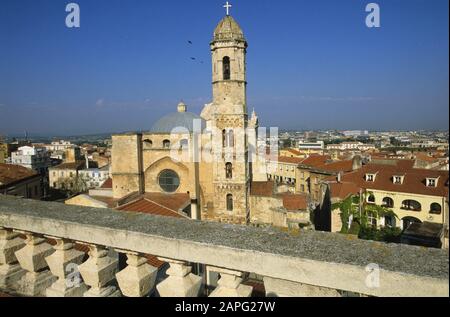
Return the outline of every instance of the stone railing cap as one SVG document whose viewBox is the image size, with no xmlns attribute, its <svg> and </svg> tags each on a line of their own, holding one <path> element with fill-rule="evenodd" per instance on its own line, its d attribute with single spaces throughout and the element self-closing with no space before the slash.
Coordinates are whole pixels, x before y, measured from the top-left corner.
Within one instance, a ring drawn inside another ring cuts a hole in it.
<svg viewBox="0 0 450 317">
<path fill-rule="evenodd" d="M 346 235 L 312 231 L 302 231 L 296 235 L 291 235 L 274 229 L 206 222 L 158 216 L 107 209 L 65 205 L 60 203 L 35 201 L 0 195 L 0 227 L 14 228 L 12 217 L 25 217 L 38 220 L 50 220 L 56 224 L 60 222 L 77 224 L 89 228 L 104 228 L 110 230 L 140 234 L 184 241 L 217 247 L 224 247 L 233 249 L 273 254 L 277 255 L 331 263 L 354 265 L 364 267 L 370 263 L 376 263 L 384 270 L 435 278 L 448 279 L 449 267 L 448 250 L 375 242 L 356 239 Z M 16 228 L 23 230 L 33 230 L 33 220 L 26 228 Z M 55 234 L 55 229 L 45 232 L 38 231 L 44 234 Z"/>
</svg>

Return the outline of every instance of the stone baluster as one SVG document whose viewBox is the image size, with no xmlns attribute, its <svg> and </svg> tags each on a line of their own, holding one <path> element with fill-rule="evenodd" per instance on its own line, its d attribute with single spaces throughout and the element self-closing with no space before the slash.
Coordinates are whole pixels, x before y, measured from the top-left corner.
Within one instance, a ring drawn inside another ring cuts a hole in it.
<svg viewBox="0 0 450 317">
<path fill-rule="evenodd" d="M 160 296 L 163 297 L 198 297 L 202 282 L 202 278 L 198 276 L 191 273 L 192 268 L 187 262 L 164 258 L 159 258 L 161 261 L 168 262 L 170 266 L 166 273 L 169 274 L 167 278 L 156 286 Z"/>
<path fill-rule="evenodd" d="M 337 290 L 333 289 L 300 283 L 291 281 L 268 277 L 264 277 L 264 284 L 266 292 L 266 297 L 341 297 L 341 294 Z"/>
<path fill-rule="evenodd" d="M 218 287 L 208 296 L 213 297 L 250 297 L 253 291 L 253 287 L 242 284 L 244 273 L 227 269 L 209 266 L 208 269 L 211 271 L 216 272 L 220 274 L 220 278 L 217 283 Z"/>
<path fill-rule="evenodd" d="M 123 252 L 127 254 L 127 267 L 118 273 L 116 275 L 116 279 L 123 295 L 129 297 L 144 297 L 149 295 L 154 288 L 157 275 L 158 269 L 148 264 L 146 258 L 134 252 L 116 250 L 119 252 Z"/>
<path fill-rule="evenodd" d="M 83 297 L 116 297 L 121 296 L 120 292 L 113 283 L 118 266 L 118 258 L 117 253 L 104 247 L 96 245 L 89 245 L 89 259 L 78 267 L 80 273 L 86 285 L 90 286 L 90 289 L 84 293 Z"/>
<path fill-rule="evenodd" d="M 47 243 L 45 239 L 38 235 L 26 232 L 24 232 L 26 236 L 25 243 L 25 247 L 15 252 L 15 254 L 22 268 L 27 271 L 20 281 L 17 284 L 17 293 L 28 296 L 46 296 L 46 290 L 56 279 L 48 269 L 48 265 L 45 258 L 53 253 L 54 251 L 51 245 Z"/>
<path fill-rule="evenodd" d="M 51 255 L 45 258 L 53 275 L 57 276 L 58 280 L 51 285 L 46 291 L 47 297 L 81 297 L 87 290 L 87 286 L 83 283 L 78 270 L 78 265 L 82 263 L 85 253 L 75 250 L 72 242 L 68 240 L 59 238 L 49 237 L 56 240 L 56 245 L 53 247 L 56 251 Z"/>
<path fill-rule="evenodd" d="M 27 272 L 22 269 L 18 263 L 15 252 L 24 247 L 23 239 L 20 238 L 18 233 L 15 233 L 11 230 L 4 228 L 0 228 L 0 288 L 6 289 L 10 289 L 14 288 L 15 283 Z"/>
</svg>

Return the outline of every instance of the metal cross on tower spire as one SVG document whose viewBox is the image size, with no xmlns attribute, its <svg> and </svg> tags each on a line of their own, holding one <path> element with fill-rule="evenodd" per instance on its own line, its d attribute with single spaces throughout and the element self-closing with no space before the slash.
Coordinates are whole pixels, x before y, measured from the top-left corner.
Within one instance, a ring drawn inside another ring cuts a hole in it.
<svg viewBox="0 0 450 317">
<path fill-rule="evenodd" d="M 229 11 L 232 6 L 228 1 L 227 1 L 225 5 L 222 7 L 226 8 L 226 13 L 227 17 L 229 15 Z"/>
</svg>

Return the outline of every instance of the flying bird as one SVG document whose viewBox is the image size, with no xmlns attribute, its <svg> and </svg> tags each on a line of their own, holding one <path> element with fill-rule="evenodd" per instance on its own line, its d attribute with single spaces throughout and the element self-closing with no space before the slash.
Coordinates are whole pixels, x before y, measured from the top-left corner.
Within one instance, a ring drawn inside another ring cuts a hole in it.
<svg viewBox="0 0 450 317">
<path fill-rule="evenodd" d="M 193 44 L 192 41 L 189 40 L 188 42 L 189 44 Z"/>
</svg>

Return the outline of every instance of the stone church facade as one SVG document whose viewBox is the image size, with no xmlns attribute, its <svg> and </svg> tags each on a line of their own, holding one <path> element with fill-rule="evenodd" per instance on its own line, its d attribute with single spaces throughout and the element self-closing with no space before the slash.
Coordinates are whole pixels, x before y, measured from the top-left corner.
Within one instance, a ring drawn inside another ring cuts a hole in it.
<svg viewBox="0 0 450 317">
<path fill-rule="evenodd" d="M 206 105 L 200 116 L 186 111 L 188 107 L 181 102 L 177 108 L 177 112 L 164 117 L 157 122 L 149 132 L 113 135 L 112 160 L 113 196 L 118 199 L 135 192 L 163 192 L 168 194 L 181 193 L 190 193 L 192 218 L 210 219 L 236 223 L 249 223 L 250 207 L 251 166 L 249 162 L 249 144 L 256 145 L 257 118 L 255 112 L 249 120 L 246 92 L 246 55 L 247 43 L 240 27 L 232 17 L 228 15 L 217 25 L 211 45 L 212 61 L 212 80 L 213 98 L 212 103 Z"/>
<path fill-rule="evenodd" d="M 210 45 L 212 60 L 212 102 L 205 105 L 200 115 L 189 112 L 185 103 L 180 103 L 177 107 L 177 111 L 169 114 L 158 120 L 148 132 L 119 134 L 112 135 L 112 169 L 112 189 L 107 199 L 93 195 L 81 195 L 65 203 L 118 208 L 136 199 L 158 199 L 158 204 L 167 207 L 171 201 L 186 199 L 187 203 L 178 212 L 188 212 L 188 216 L 194 219 L 242 224 L 274 225 L 286 228 L 290 218 L 299 223 L 297 212 L 304 211 L 305 197 L 287 197 L 276 193 L 274 183 L 267 180 L 265 138 L 262 154 L 258 154 L 258 118 L 254 110 L 249 116 L 247 101 L 246 60 L 247 42 L 241 29 L 237 23 L 231 16 L 227 15 L 217 25 Z"/>
</svg>

